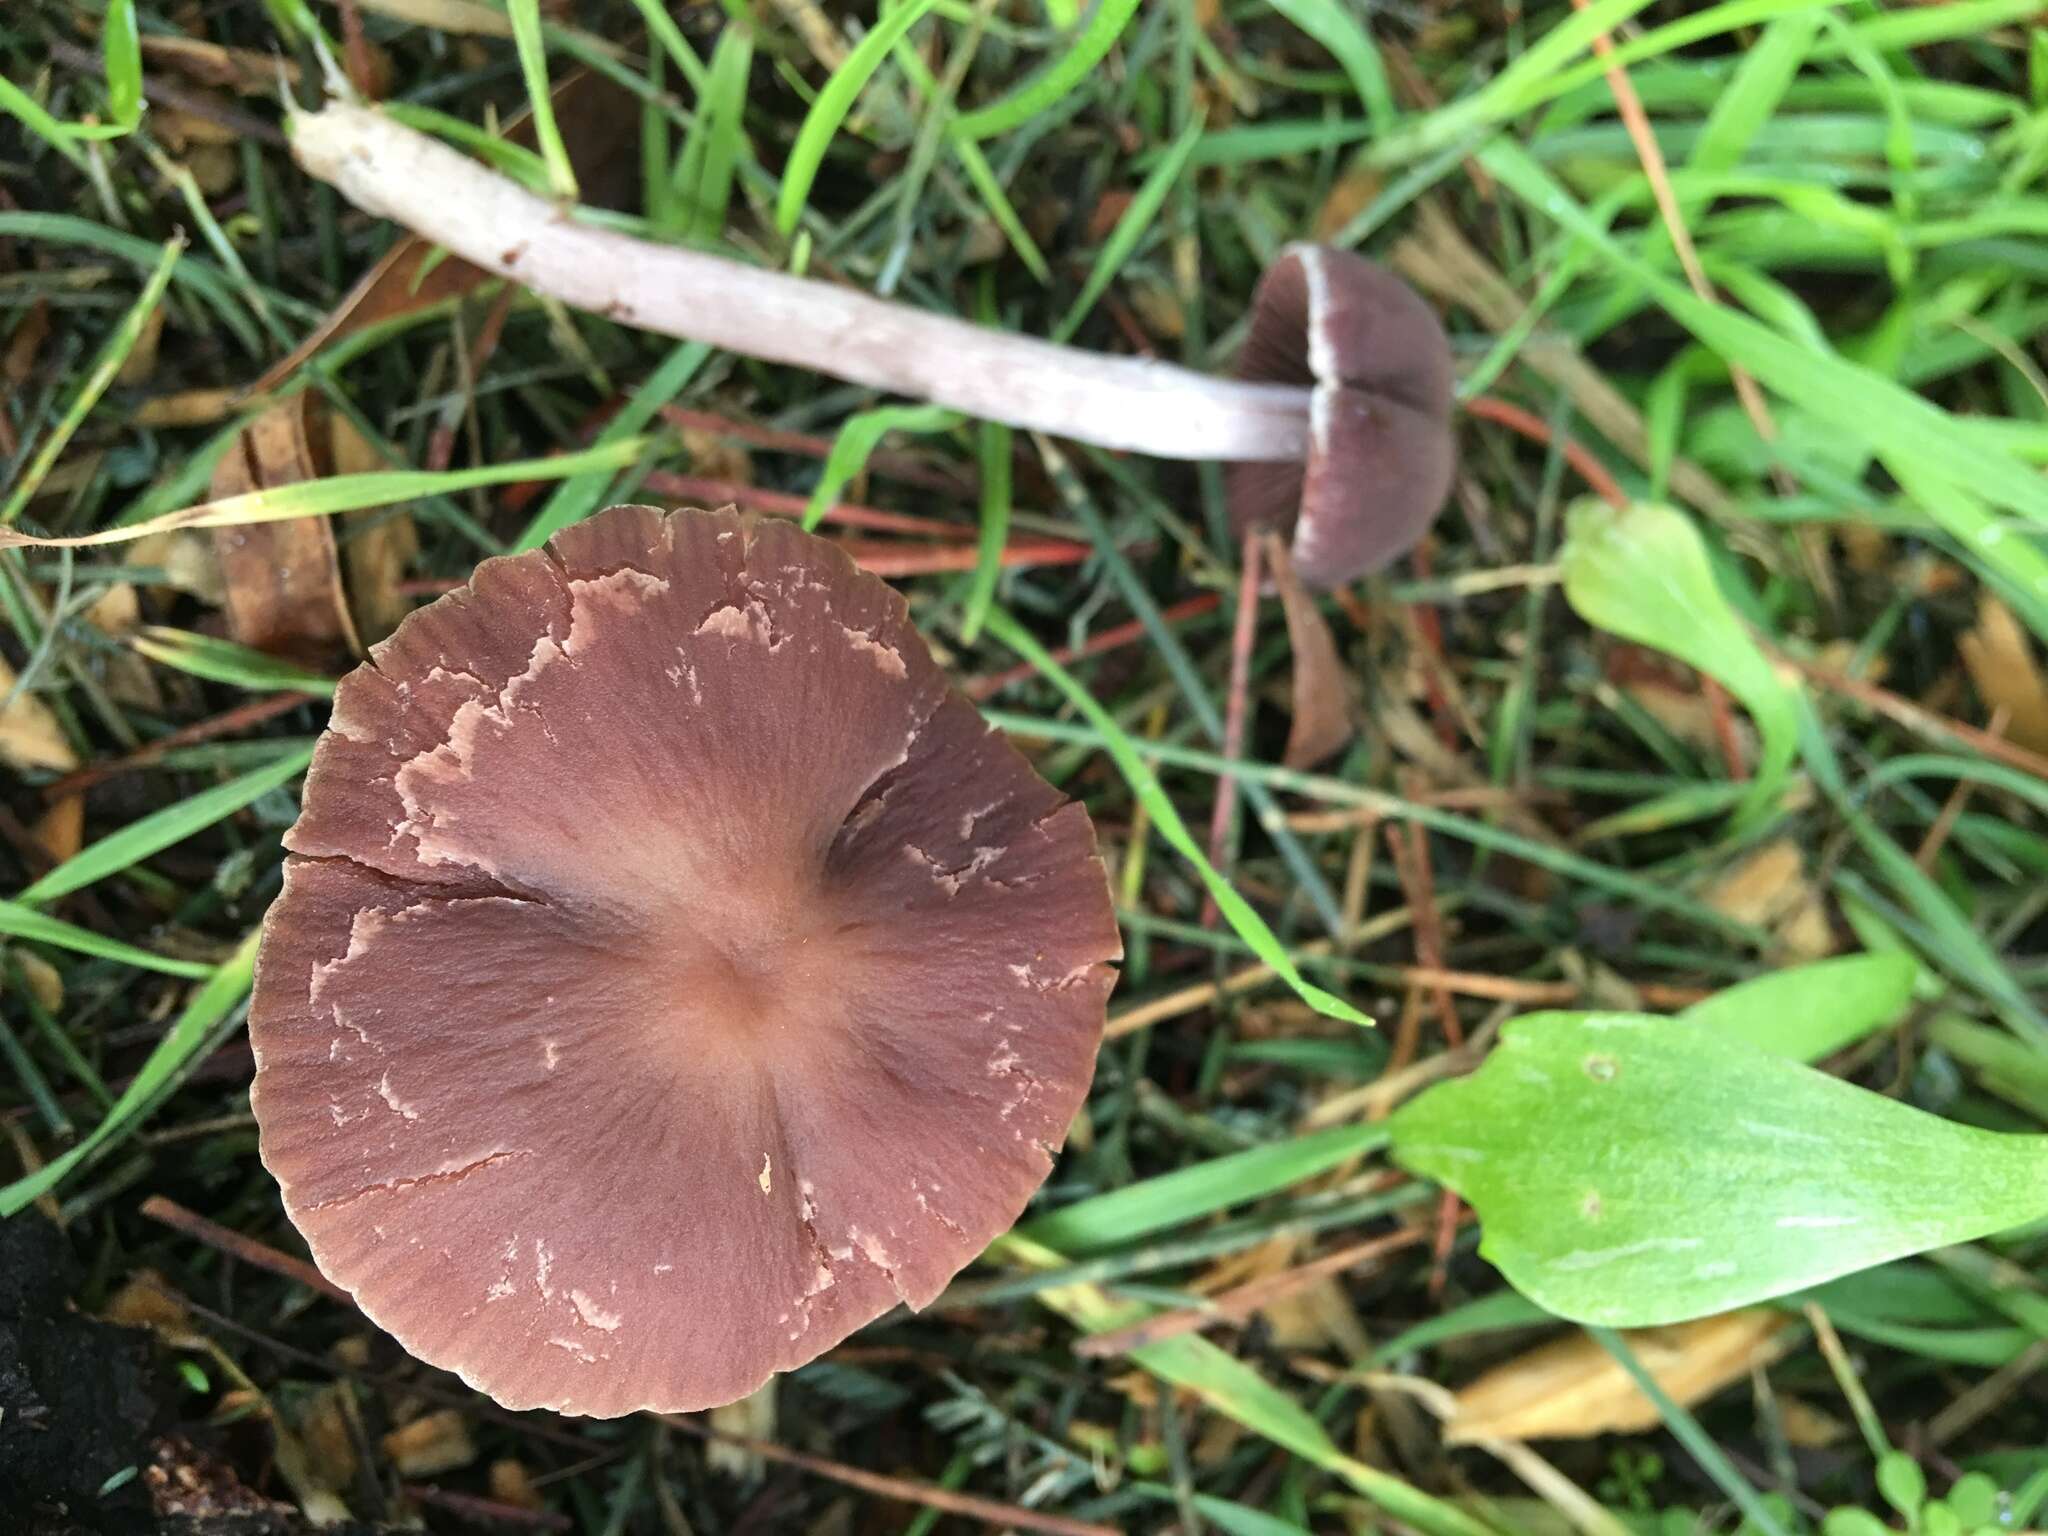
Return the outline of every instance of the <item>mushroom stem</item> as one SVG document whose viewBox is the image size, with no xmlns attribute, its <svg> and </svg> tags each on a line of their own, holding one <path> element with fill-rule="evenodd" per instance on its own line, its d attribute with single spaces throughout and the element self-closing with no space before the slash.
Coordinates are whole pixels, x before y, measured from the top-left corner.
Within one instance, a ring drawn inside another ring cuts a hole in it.
<svg viewBox="0 0 2048 1536">
<path fill-rule="evenodd" d="M 588 225 L 444 144 L 363 106 L 335 103 L 293 120 L 292 149 L 301 166 L 369 213 L 386 217 L 475 264 L 570 304 L 637 327 L 952 407 L 972 416 L 1110 448 L 1175 459 L 1286 462 L 1305 458 L 1309 428 L 1309 389 L 1211 377 L 1167 363 L 1081 351 L 878 299 L 870 295 Z"/>
</svg>

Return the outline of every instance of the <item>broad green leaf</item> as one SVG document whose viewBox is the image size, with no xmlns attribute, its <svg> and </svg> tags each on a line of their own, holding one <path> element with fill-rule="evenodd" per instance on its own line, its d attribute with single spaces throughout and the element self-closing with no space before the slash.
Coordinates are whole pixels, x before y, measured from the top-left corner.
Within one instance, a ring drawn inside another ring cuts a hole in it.
<svg viewBox="0 0 2048 1536">
<path fill-rule="evenodd" d="M 940 432 L 959 426 L 964 419 L 956 412 L 936 405 L 893 405 L 874 408 L 849 417 L 842 425 L 821 467 L 820 478 L 805 509 L 801 525 L 807 530 L 814 529 L 850 481 L 859 474 L 882 439 L 891 431 Z"/>
<path fill-rule="evenodd" d="M 227 639 L 161 626 L 145 626 L 130 639 L 131 648 L 159 663 L 201 678 L 254 691 L 299 691 L 322 696 L 332 696 L 335 681 Z"/>
<path fill-rule="evenodd" d="M 1849 955 L 1770 973 L 1726 989 L 1682 1012 L 1682 1020 L 1801 1063 L 1816 1061 L 1900 1020 L 1911 1005 L 1921 967 L 1911 956 L 1897 953 Z"/>
<path fill-rule="evenodd" d="M 829 78 L 808 111 L 789 152 L 777 200 L 776 219 L 778 229 L 786 237 L 794 233 L 829 146 L 855 102 L 891 49 L 932 7 L 936 0 L 907 0 L 880 17 Z"/>
<path fill-rule="evenodd" d="M 1482 1222 L 1482 1250 L 1521 1292 L 1561 1317 L 1625 1328 L 1667 1324 L 1760 1301 L 1915 1252 L 1979 1237 L 2048 1214 L 2048 1137 L 2005 1136 L 1950 1123 L 1692 1024 L 1640 1015 L 1549 1013 L 1512 1022 L 1484 1066 L 1471 1077 L 1432 1089 L 1391 1117 L 1392 1154 L 1402 1165 L 1451 1187 L 1473 1205 Z"/>
<path fill-rule="evenodd" d="M 38 1171 L 0 1189 L 0 1219 L 10 1218 L 56 1185 L 88 1155 L 123 1132 L 189 1061 L 220 1023 L 238 1006 L 252 984 L 259 930 L 252 930 L 233 954 L 209 974 L 103 1120 L 83 1141 Z"/>
<path fill-rule="evenodd" d="M 1101 704 L 1024 629 L 1001 608 L 992 608 L 985 621 L 985 630 L 1038 670 L 1090 723 L 1134 794 L 1151 815 L 1156 832 L 1192 866 L 1231 927 L 1259 957 L 1311 1007 L 1328 1016 L 1367 1026 L 1372 1021 L 1344 1000 L 1307 980 L 1266 922 L 1211 863 L 1135 745 Z"/>
<path fill-rule="evenodd" d="M 1669 652 L 1721 683 L 1747 708 L 1757 725 L 1763 746 L 1757 772 L 1737 817 L 1738 824 L 1754 822 L 1775 804 L 1797 752 L 1798 720 L 1794 700 L 1715 582 L 1704 542 L 1685 514 L 1666 506 L 1638 503 L 1620 511 L 1592 499 L 1572 508 L 1561 560 L 1566 598 L 1584 621 L 1628 640 Z"/>
<path fill-rule="evenodd" d="M 20 892 L 15 900 L 26 906 L 47 902 L 124 869 L 220 821 L 301 773 L 312 757 L 311 747 L 294 750 L 282 759 L 142 817 L 75 854 Z"/>
<path fill-rule="evenodd" d="M 1220 1157 L 1079 1202 L 1036 1219 L 1017 1229 L 1030 1239 L 1073 1254 L 1101 1248 L 1183 1224 L 1235 1204 L 1252 1200 L 1291 1186 L 1348 1159 L 1373 1152 L 1385 1144 L 1388 1136 L 1381 1124 L 1340 1127 Z"/>
</svg>

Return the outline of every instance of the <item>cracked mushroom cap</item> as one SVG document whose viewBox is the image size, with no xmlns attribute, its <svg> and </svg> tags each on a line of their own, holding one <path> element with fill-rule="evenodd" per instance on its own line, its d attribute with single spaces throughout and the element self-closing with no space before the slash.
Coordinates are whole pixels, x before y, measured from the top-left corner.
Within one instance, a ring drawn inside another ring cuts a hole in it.
<svg viewBox="0 0 2048 1536">
<path fill-rule="evenodd" d="M 1306 462 L 1239 463 L 1229 469 L 1228 492 L 1234 529 L 1271 528 L 1290 535 L 1294 562 L 1301 579 L 1319 588 L 1333 588 L 1386 565 L 1417 543 L 1449 495 L 1454 465 L 1454 442 L 1450 420 L 1455 378 L 1448 340 L 1433 310 L 1400 278 L 1354 253 L 1325 246 L 1292 245 L 1266 271 L 1254 295 L 1250 328 L 1235 372 L 1246 380 L 1311 386 L 1310 446 Z"/>
<path fill-rule="evenodd" d="M 508 1405 L 601 1416 L 720 1405 L 817 1355 L 900 1301 L 920 1307 L 1017 1216 L 1048 1170 L 1090 1080 L 1120 944 L 1090 822 L 947 685 L 896 594 L 825 541 L 780 521 L 621 506 L 557 535 L 545 550 L 484 562 L 466 587 L 415 613 L 340 685 L 288 844 L 284 889 L 266 921 L 250 1022 L 262 1156 L 320 1267 L 409 1349 Z"/>
</svg>

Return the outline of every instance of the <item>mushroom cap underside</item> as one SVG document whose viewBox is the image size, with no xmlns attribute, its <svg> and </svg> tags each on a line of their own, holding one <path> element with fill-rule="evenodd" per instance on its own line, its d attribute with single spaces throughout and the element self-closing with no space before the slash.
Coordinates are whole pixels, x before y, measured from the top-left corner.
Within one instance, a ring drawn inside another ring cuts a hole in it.
<svg viewBox="0 0 2048 1536">
<path fill-rule="evenodd" d="M 1260 526 L 1291 534 L 1296 570 L 1316 587 L 1334 587 L 1390 563 L 1420 539 L 1448 496 L 1454 468 L 1454 441 L 1450 420 L 1455 375 L 1447 338 L 1433 310 L 1400 278 L 1354 253 L 1319 245 L 1289 246 L 1266 272 L 1254 296 L 1251 324 L 1236 368 L 1239 378 L 1311 387 L 1310 440 L 1306 462 L 1234 463 L 1227 478 L 1233 526 L 1239 534 Z"/>
</svg>

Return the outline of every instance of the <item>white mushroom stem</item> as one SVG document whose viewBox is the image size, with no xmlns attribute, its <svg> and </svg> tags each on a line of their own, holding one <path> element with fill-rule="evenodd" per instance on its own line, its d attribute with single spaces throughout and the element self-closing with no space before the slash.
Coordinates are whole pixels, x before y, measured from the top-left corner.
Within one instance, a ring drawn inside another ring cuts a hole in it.
<svg viewBox="0 0 2048 1536">
<path fill-rule="evenodd" d="M 1294 461 L 1307 453 L 1309 390 L 1216 378 L 1166 363 L 1080 351 L 875 298 L 870 295 L 588 225 L 440 142 L 362 106 L 338 103 L 294 119 L 292 145 L 299 164 L 367 212 L 388 218 L 477 265 L 568 303 L 632 326 L 942 404 L 968 415 L 1104 447 L 1171 459 Z"/>
</svg>

